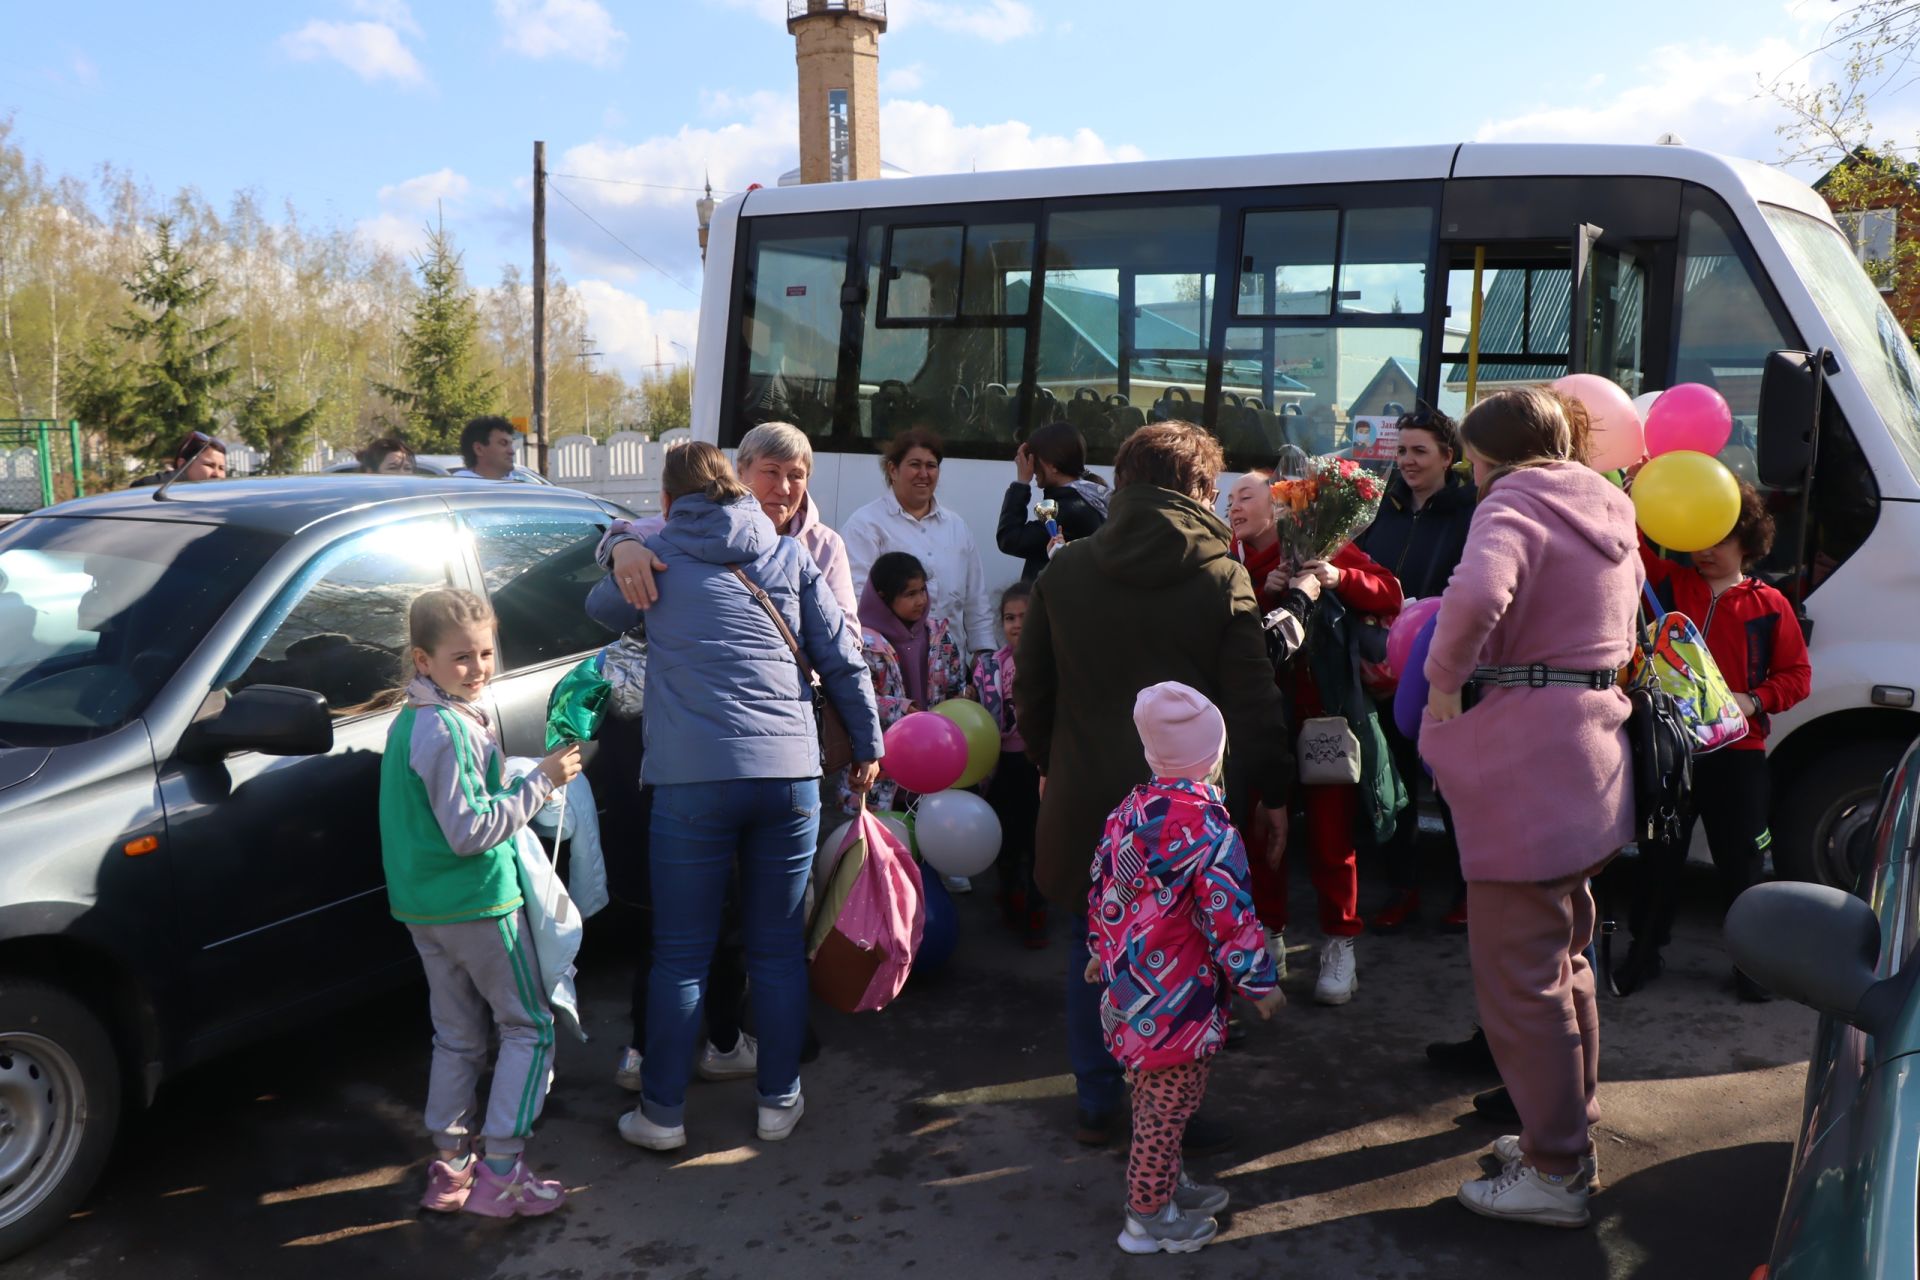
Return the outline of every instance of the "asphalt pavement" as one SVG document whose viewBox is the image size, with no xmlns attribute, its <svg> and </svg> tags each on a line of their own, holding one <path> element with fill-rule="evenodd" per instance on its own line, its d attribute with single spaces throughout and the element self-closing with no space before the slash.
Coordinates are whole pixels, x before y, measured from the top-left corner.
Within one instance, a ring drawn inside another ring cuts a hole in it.
<svg viewBox="0 0 1920 1280">
<path fill-rule="evenodd" d="M 418 1130 L 430 1042 L 423 988 L 406 990 L 180 1077 L 130 1129 L 101 1188 L 61 1234 L 0 1273 L 42 1279 L 359 1276 L 478 1278 L 978 1276 L 1435 1277 L 1745 1277 L 1765 1257 L 1786 1179 L 1814 1016 L 1796 1005 L 1736 1003 L 1710 908 L 1696 901 L 1682 918 L 1664 979 L 1628 1001 L 1603 998 L 1602 1181 L 1591 1229 L 1562 1231 L 1479 1220 L 1452 1198 L 1499 1129 L 1474 1116 L 1470 1096 L 1496 1082 L 1442 1075 L 1425 1064 L 1424 1043 L 1466 1035 L 1474 1019 L 1464 940 L 1425 929 L 1359 943 L 1359 994 L 1339 1010 L 1310 1003 L 1316 937 L 1296 930 L 1288 1008 L 1216 1062 L 1206 1110 L 1238 1135 L 1234 1150 L 1193 1166 L 1235 1196 L 1220 1239 L 1198 1256 L 1133 1260 L 1117 1251 L 1125 1149 L 1090 1151 L 1072 1141 L 1072 1092 L 1060 1030 L 1064 943 L 1033 953 L 999 927 L 988 893 L 961 898 L 962 939 L 955 959 L 880 1014 L 816 1016 L 825 1054 L 804 1072 L 808 1115 L 785 1144 L 755 1140 L 753 1083 L 695 1084 L 688 1103 L 688 1148 L 664 1157 L 625 1146 L 613 1121 L 632 1100 L 609 1080 L 625 1031 L 624 915 L 596 918 L 581 969 L 588 1044 L 562 1043 L 555 1088 L 529 1155 L 575 1190 L 572 1203 L 550 1219 L 502 1223 L 416 1211 L 428 1148 Z M 1294 897 L 1302 912 L 1314 901 L 1303 876 Z"/>
</svg>

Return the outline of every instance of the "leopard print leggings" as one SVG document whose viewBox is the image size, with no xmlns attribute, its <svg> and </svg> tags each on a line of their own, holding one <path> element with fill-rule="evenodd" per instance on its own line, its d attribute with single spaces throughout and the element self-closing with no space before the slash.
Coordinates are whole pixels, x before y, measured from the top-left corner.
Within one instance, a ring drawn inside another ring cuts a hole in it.
<svg viewBox="0 0 1920 1280">
<path fill-rule="evenodd" d="M 1128 1164 L 1128 1196 L 1130 1209 L 1143 1217 L 1160 1211 L 1171 1197 L 1182 1168 L 1181 1146 L 1187 1122 L 1200 1106 L 1205 1093 L 1210 1063 L 1204 1059 L 1149 1071 L 1131 1072 L 1133 1107 L 1133 1132 Z"/>
</svg>

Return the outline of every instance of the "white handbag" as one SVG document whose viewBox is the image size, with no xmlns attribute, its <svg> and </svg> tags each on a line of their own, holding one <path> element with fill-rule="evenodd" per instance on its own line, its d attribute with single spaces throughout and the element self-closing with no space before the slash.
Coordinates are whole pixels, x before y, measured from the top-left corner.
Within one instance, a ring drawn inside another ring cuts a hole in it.
<svg viewBox="0 0 1920 1280">
<path fill-rule="evenodd" d="M 1340 716 L 1322 716 L 1306 720 L 1301 727 L 1297 741 L 1297 758 L 1301 783 L 1307 785 L 1354 785 L 1361 780 L 1361 758 L 1359 741 L 1345 718 Z"/>
</svg>

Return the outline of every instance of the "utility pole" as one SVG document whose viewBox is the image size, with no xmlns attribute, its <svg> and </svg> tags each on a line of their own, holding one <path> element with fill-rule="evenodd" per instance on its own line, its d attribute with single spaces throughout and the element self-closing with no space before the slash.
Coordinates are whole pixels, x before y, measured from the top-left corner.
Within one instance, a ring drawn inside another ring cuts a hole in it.
<svg viewBox="0 0 1920 1280">
<path fill-rule="evenodd" d="M 544 476 L 548 474 L 546 326 L 546 194 L 545 143 L 537 140 L 534 145 L 532 307 L 532 420 L 538 472 Z"/>
</svg>

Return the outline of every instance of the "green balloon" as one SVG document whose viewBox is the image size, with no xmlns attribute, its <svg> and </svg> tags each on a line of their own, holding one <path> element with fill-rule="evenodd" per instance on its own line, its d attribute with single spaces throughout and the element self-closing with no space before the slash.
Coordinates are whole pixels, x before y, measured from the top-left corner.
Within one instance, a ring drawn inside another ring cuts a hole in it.
<svg viewBox="0 0 1920 1280">
<path fill-rule="evenodd" d="M 1001 732 L 992 715 L 980 703 L 966 699 L 951 699 L 934 707 L 933 712 L 950 720 L 960 727 L 966 740 L 968 750 L 966 770 L 953 785 L 954 790 L 973 787 L 985 779 L 997 765 L 1001 749 Z"/>
</svg>

